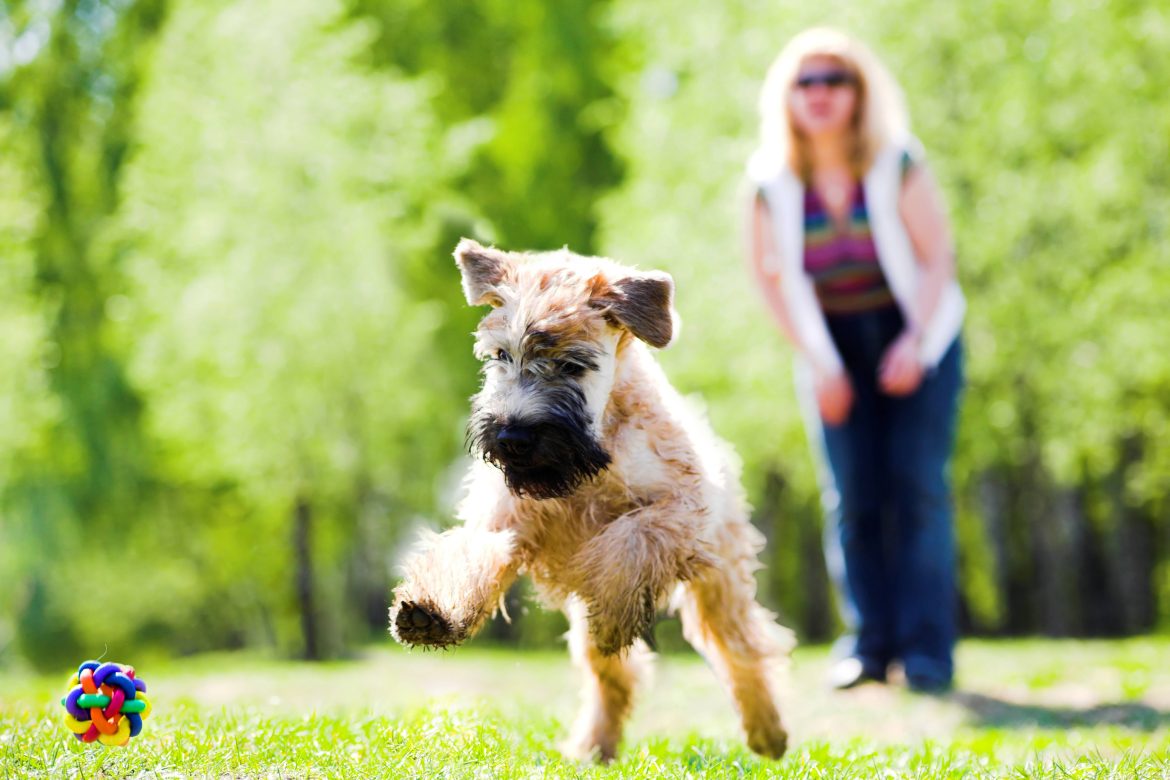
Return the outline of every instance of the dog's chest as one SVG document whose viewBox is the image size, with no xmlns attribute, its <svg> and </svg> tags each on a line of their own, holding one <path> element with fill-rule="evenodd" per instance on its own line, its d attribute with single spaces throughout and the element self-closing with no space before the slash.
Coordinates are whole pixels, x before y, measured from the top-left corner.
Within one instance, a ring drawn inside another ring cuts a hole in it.
<svg viewBox="0 0 1170 780">
<path fill-rule="evenodd" d="M 599 533 L 612 521 L 651 502 L 651 498 L 631 491 L 610 469 L 578 488 L 571 496 L 540 504 L 540 542 L 537 546 L 541 555 L 555 559 L 572 557 L 582 546 Z"/>
<path fill-rule="evenodd" d="M 578 553 L 616 519 L 671 496 L 678 488 L 678 463 L 667 453 L 664 458 L 662 443 L 644 426 L 629 423 L 606 439 L 605 446 L 611 457 L 610 465 L 594 478 L 579 486 L 572 495 L 548 502 L 541 502 L 539 541 L 533 545 L 533 556 L 529 571 L 542 590 L 552 593 L 562 586 L 563 573 L 573 571 L 573 561 Z"/>
<path fill-rule="evenodd" d="M 633 490 L 611 470 L 607 470 L 589 483 L 581 487 L 569 502 L 569 512 L 585 519 L 583 526 L 589 530 L 596 531 L 614 519 L 633 510 L 651 503 L 652 499 L 648 496 Z"/>
<path fill-rule="evenodd" d="M 663 458 L 657 439 L 642 425 L 632 423 L 622 427 L 608 444 L 612 460 L 602 484 L 602 489 L 630 495 L 639 504 L 649 503 L 669 493 L 674 487 L 677 481 L 670 462 Z"/>
</svg>

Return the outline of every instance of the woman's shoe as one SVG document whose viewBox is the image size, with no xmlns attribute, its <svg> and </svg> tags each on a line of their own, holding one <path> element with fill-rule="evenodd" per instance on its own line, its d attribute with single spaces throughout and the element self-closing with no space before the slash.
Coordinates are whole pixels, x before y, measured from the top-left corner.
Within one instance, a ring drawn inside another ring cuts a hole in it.
<svg viewBox="0 0 1170 780">
<path fill-rule="evenodd" d="M 828 681 L 831 687 L 838 690 L 849 689 L 868 681 L 885 682 L 885 675 L 884 670 L 879 671 L 866 665 L 860 658 L 850 656 L 836 661 L 830 668 L 828 675 Z"/>
</svg>

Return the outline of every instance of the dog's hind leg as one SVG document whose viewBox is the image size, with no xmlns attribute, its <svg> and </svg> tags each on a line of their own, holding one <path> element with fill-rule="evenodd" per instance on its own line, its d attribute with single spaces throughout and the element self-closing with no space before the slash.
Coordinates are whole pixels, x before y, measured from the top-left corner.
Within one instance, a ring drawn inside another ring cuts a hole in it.
<svg viewBox="0 0 1170 780">
<path fill-rule="evenodd" d="M 792 642 L 789 633 L 774 622 L 772 615 L 755 601 L 755 582 L 751 572 L 756 568 L 757 533 L 745 523 L 724 528 L 724 559 L 696 578 L 683 584 L 676 593 L 674 605 L 680 614 L 685 637 L 707 660 L 729 690 L 741 719 L 748 745 L 754 751 L 770 758 L 779 758 L 786 751 L 787 737 L 776 706 L 774 687 L 777 668 L 786 658 Z"/>
<path fill-rule="evenodd" d="M 395 601 L 390 613 L 390 631 L 399 642 L 412 646 L 445 647 L 458 644 L 473 635 L 497 609 L 502 595 L 517 576 L 518 563 L 513 534 L 509 531 L 491 531 L 464 525 L 451 529 L 441 534 L 428 533 L 404 563 L 405 579 L 395 590 Z"/>
<path fill-rule="evenodd" d="M 581 669 L 583 678 L 583 701 L 564 752 L 569 756 L 580 759 L 595 758 L 604 762 L 612 760 L 616 755 L 624 724 L 632 709 L 635 690 L 641 677 L 649 670 L 652 654 L 640 640 L 625 652 L 613 654 L 602 654 L 589 633 L 586 605 L 576 598 L 570 601 L 566 610 L 570 620 L 569 645 L 574 664 Z"/>
</svg>

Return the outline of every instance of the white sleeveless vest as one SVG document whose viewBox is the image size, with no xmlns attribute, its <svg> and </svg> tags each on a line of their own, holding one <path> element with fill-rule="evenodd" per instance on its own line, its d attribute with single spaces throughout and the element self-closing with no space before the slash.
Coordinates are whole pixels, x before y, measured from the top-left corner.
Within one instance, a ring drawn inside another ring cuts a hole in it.
<svg viewBox="0 0 1170 780">
<path fill-rule="evenodd" d="M 765 269 L 780 276 L 781 292 L 798 335 L 810 352 L 809 358 L 821 370 L 832 372 L 842 370 L 843 364 L 830 335 L 811 280 L 803 268 L 804 244 L 804 185 L 783 160 L 772 150 L 760 149 L 748 160 L 748 176 L 764 195 L 771 215 L 778 257 L 764 257 Z M 917 143 L 913 138 L 901 143 L 890 144 L 880 151 L 863 182 L 868 217 L 880 265 L 894 298 L 904 313 L 908 311 L 916 293 L 922 272 L 898 209 L 902 178 L 901 162 L 903 151 Z M 952 281 L 942 292 L 930 322 L 923 324 L 919 358 L 928 369 L 937 365 L 959 332 L 965 312 L 965 300 L 957 281 Z"/>
</svg>

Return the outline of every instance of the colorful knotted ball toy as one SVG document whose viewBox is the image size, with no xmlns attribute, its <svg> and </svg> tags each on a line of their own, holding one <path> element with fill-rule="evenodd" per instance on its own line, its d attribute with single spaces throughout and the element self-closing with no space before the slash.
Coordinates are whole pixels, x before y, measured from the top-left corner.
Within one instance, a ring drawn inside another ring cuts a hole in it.
<svg viewBox="0 0 1170 780">
<path fill-rule="evenodd" d="M 142 729 L 142 720 L 152 712 L 150 702 L 145 694 L 146 688 L 144 681 L 136 678 L 134 667 L 115 663 L 101 663 L 91 660 L 81 664 L 76 675 L 69 680 L 69 693 L 60 701 L 67 711 L 63 722 L 78 739 L 87 743 L 98 741 L 105 745 L 125 746 L 132 737 L 138 736 Z"/>
</svg>

